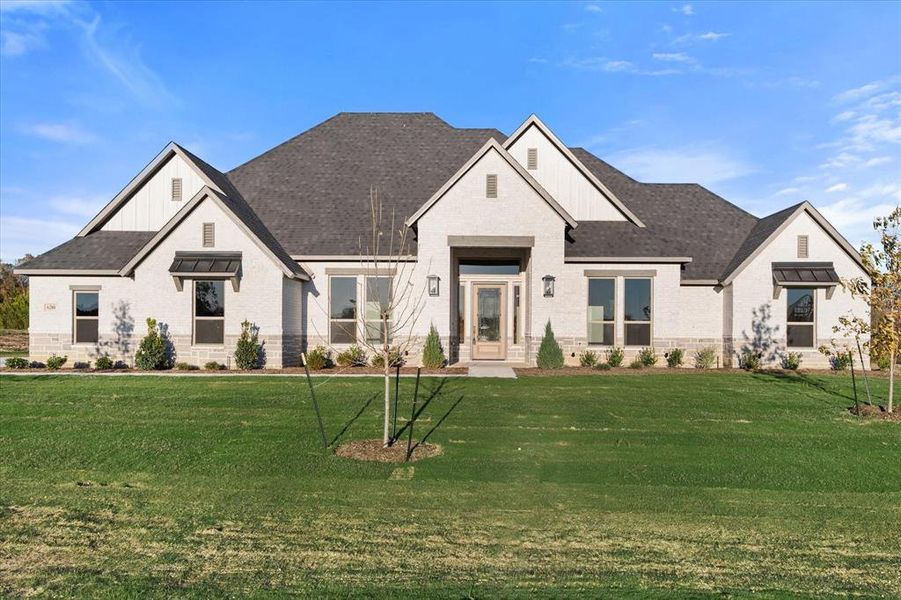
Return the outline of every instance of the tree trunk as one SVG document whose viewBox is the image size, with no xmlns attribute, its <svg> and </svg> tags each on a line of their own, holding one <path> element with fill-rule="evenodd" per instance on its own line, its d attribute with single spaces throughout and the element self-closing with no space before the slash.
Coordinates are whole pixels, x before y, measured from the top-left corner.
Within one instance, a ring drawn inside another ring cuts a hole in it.
<svg viewBox="0 0 901 600">
<path fill-rule="evenodd" d="M 887 409 L 889 413 L 893 412 L 893 403 L 894 381 L 894 376 L 896 361 L 897 347 L 892 347 L 891 352 L 889 378 L 889 383 L 888 400 Z"/>
<path fill-rule="evenodd" d="M 384 379 L 384 421 L 383 444 L 384 447 L 388 447 L 391 441 L 390 438 L 390 416 L 391 412 L 390 397 L 390 368 L 388 365 L 388 358 L 386 354 L 385 358 Z"/>
</svg>

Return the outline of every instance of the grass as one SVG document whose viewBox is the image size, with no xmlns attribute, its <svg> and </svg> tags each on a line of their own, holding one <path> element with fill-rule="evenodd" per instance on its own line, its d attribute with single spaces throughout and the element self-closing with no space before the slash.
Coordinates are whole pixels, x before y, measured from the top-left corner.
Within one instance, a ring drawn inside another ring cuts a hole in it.
<svg viewBox="0 0 901 600">
<path fill-rule="evenodd" d="M 786 376 L 738 373 L 671 373 L 507 380 L 423 379 L 422 398 L 430 398 L 414 430 L 418 439 L 438 424 L 428 440 L 443 446 L 443 455 L 407 466 L 356 462 L 322 451 L 305 382 L 300 378 L 0 377 L 0 595 L 119 597 L 327 596 L 458 597 L 597 597 L 640 598 L 901 596 L 901 429 L 897 423 L 858 420 L 848 414 L 850 379 L 842 376 Z M 380 435 L 379 389 L 379 379 L 322 380 L 317 388 L 329 438 L 362 439 Z M 884 398 L 886 380 L 871 383 Z M 413 383 L 404 379 L 401 392 L 407 396 Z"/>
</svg>

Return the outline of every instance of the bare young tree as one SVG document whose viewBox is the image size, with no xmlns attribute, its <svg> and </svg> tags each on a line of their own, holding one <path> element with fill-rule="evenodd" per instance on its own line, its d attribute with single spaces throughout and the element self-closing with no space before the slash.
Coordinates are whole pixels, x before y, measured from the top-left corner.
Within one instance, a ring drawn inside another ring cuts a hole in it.
<svg viewBox="0 0 901 600">
<path fill-rule="evenodd" d="M 414 276 L 417 272 L 417 263 L 411 254 L 411 230 L 401 221 L 398 226 L 394 212 L 386 219 L 378 189 L 373 186 L 370 190 L 370 229 L 365 238 L 361 235 L 358 241 L 361 281 L 357 283 L 358 288 L 356 297 L 365 299 L 361 315 L 358 303 L 353 325 L 347 323 L 346 330 L 383 371 L 384 381 L 384 420 L 383 443 L 386 447 L 393 443 L 391 428 L 391 374 L 394 367 L 404 361 L 404 357 L 417 348 L 419 340 L 415 333 L 415 327 L 423 311 L 426 288 L 424 282 L 414 281 Z M 325 340 L 331 337 L 319 335 Z"/>
</svg>

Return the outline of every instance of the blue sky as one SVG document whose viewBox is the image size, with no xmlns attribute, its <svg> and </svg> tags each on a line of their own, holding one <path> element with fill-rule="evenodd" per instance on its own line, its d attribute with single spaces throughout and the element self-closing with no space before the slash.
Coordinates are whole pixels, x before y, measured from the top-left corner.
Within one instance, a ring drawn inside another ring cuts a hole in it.
<svg viewBox="0 0 901 600">
<path fill-rule="evenodd" d="M 36 254 L 69 239 L 170 140 L 176 140 L 225 171 L 340 111 L 432 111 L 457 127 L 496 127 L 509 133 L 534 111 L 570 146 L 581 145 L 635 177 L 647 181 L 697 181 L 756 215 L 764 215 L 802 200 L 811 200 L 855 245 L 870 236 L 871 220 L 901 202 L 901 3 L 754 4 L 691 2 L 628 3 L 478 4 L 120 3 L 0 2 L 0 258 L 11 261 L 27 252 Z"/>
</svg>

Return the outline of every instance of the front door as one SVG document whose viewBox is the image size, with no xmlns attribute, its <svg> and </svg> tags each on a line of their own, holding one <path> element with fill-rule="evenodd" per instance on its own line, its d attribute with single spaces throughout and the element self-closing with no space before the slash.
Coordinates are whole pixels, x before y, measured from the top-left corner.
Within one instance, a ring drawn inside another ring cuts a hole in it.
<svg viewBox="0 0 901 600">
<path fill-rule="evenodd" d="M 506 359 L 506 284 L 478 284 L 472 285 L 473 293 L 473 328 L 472 337 L 473 341 L 472 354 L 472 359 Z"/>
</svg>

